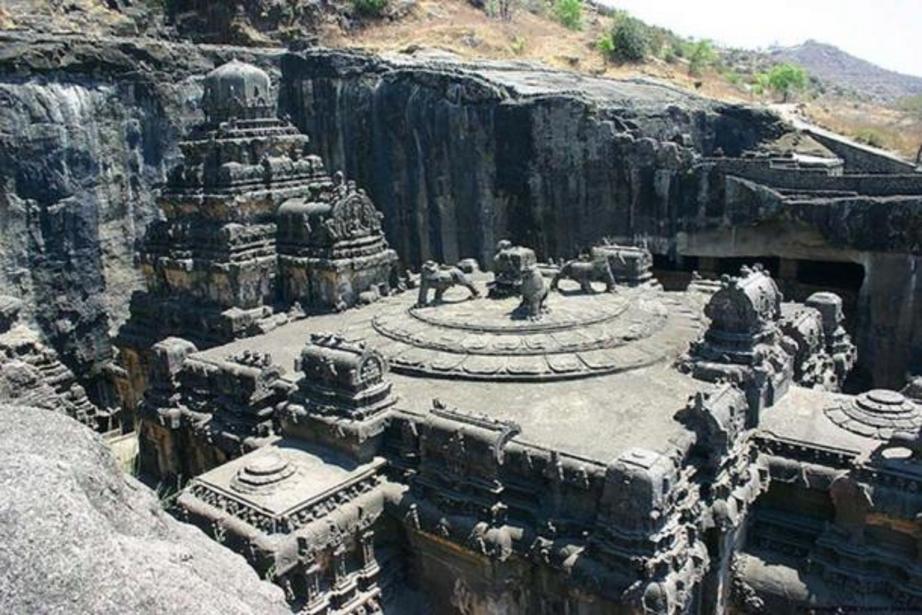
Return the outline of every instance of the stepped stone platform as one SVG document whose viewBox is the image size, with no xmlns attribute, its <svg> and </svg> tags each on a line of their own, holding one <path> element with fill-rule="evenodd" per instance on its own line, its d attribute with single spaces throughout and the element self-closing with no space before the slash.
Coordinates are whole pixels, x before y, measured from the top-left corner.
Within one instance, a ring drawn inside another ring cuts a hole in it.
<svg viewBox="0 0 922 615">
<path fill-rule="evenodd" d="M 452 289 L 441 306 L 415 307 L 413 293 L 400 294 L 361 309 L 296 321 L 264 334 L 192 355 L 196 360 L 220 362 L 229 354 L 250 351 L 269 355 L 286 370 L 292 367 L 305 342 L 314 333 L 334 331 L 348 340 L 361 340 L 390 360 L 394 388 L 400 391 L 400 406 L 406 410 L 428 414 L 434 397 L 449 405 L 466 407 L 497 420 L 513 421 L 522 426 L 521 440 L 604 461 L 635 445 L 667 449 L 670 439 L 686 431 L 672 417 L 702 384 L 671 367 L 705 327 L 697 295 L 621 288 L 615 293 L 579 294 L 565 283 L 560 294 L 551 295 L 548 314 L 539 321 L 510 318 L 519 298 L 464 300 L 464 290 Z M 616 414 L 609 403 L 612 395 L 620 397 Z M 486 277 L 474 281 L 480 288 L 485 287 Z M 298 378 L 297 370 L 282 377 Z M 624 425 L 633 424 L 637 429 L 626 431 Z"/>
<path fill-rule="evenodd" d="M 389 358 L 395 373 L 492 381 L 502 380 L 535 381 L 569 379 L 630 370 L 660 362 L 671 356 L 677 356 L 698 333 L 701 321 L 698 315 L 678 297 L 654 296 L 631 288 L 615 293 L 579 294 L 575 292 L 552 297 L 548 314 L 539 321 L 515 317 L 519 298 L 452 300 L 446 305 L 407 308 L 406 301 L 395 302 L 370 320 L 372 331 L 362 337 Z"/>
</svg>

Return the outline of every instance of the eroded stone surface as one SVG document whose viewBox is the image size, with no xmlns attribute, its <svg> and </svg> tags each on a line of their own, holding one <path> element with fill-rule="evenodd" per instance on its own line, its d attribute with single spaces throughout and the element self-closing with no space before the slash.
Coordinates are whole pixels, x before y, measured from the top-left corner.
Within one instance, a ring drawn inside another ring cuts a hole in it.
<svg viewBox="0 0 922 615">
<path fill-rule="evenodd" d="M 133 479 L 124 478 L 104 443 L 92 432 L 69 418 L 43 410 L 3 405 L 0 409 L 0 519 L 5 534 L 0 546 L 0 610 L 6 613 L 89 613 L 218 612 L 240 614 L 289 613 L 281 590 L 261 581 L 242 558 L 217 545 L 196 528 L 178 522 L 163 511 L 154 493 Z"/>
</svg>

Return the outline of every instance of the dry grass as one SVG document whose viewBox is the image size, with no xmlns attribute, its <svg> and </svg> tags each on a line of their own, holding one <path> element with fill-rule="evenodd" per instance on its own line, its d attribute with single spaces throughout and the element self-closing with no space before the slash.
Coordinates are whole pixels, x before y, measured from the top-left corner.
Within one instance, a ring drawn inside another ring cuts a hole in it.
<svg viewBox="0 0 922 615">
<path fill-rule="evenodd" d="M 418 47 L 442 48 L 464 58 L 515 59 L 538 61 L 553 67 L 577 71 L 598 76 L 617 77 L 647 76 L 672 82 L 691 89 L 698 85 L 703 95 L 739 100 L 743 97 L 741 93 L 716 75 L 706 75 L 700 79 L 688 76 L 687 65 L 671 64 L 655 59 L 645 63 L 617 65 L 607 61 L 597 49 L 598 40 L 611 29 L 612 19 L 587 7 L 584 11 L 583 28 L 576 31 L 565 28 L 548 15 L 535 14 L 520 8 L 508 22 L 491 17 L 465 0 L 420 0 L 411 14 L 401 20 L 374 24 L 353 32 L 344 33 L 332 27 L 321 36 L 323 44 L 331 46 L 361 47 L 378 52 L 396 52 Z"/>
<path fill-rule="evenodd" d="M 879 106 L 840 100 L 821 100 L 804 105 L 804 114 L 811 121 L 825 128 L 848 136 L 865 143 L 893 151 L 906 158 L 914 160 L 922 141 L 922 118 L 899 110 Z"/>
<path fill-rule="evenodd" d="M 78 33 L 90 36 L 109 34 L 116 28 L 124 27 L 131 24 L 131 19 L 109 7 L 105 0 L 47 0 L 40 2 L 25 0 L 5 0 L 0 7 L 0 30 L 31 29 L 47 32 L 70 33 Z"/>
<path fill-rule="evenodd" d="M 742 88 L 732 84 L 722 75 L 712 70 L 698 77 L 689 75 L 687 63 L 681 60 L 673 64 L 654 58 L 642 64 L 617 65 L 606 61 L 596 46 L 601 36 L 611 29 L 612 19 L 587 7 L 584 11 L 583 28 L 578 31 L 569 30 L 549 17 L 519 9 L 508 22 L 491 17 L 465 0 L 420 0 L 411 14 L 397 21 L 377 23 L 345 34 L 333 26 L 321 36 L 322 43 L 332 46 L 361 47 L 378 52 L 397 52 L 419 47 L 444 49 L 467 59 L 521 59 L 541 62 L 550 66 L 611 78 L 643 76 L 667 81 L 710 98 L 733 102 L 772 102 L 755 98 Z M 893 109 L 841 100 L 824 100 L 804 105 L 804 113 L 808 119 L 826 128 L 862 140 L 876 141 L 879 146 L 913 159 L 922 140 L 922 119 Z"/>
</svg>

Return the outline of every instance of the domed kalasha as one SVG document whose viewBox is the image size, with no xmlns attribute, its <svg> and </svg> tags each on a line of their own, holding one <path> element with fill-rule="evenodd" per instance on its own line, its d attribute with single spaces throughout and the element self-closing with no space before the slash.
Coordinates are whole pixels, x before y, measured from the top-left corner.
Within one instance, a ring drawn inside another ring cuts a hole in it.
<svg viewBox="0 0 922 615">
<path fill-rule="evenodd" d="M 271 119 L 275 116 L 270 76 L 264 71 L 253 65 L 235 59 L 209 72 L 205 79 L 202 106 L 208 122 L 214 125 L 233 119 Z"/>
</svg>

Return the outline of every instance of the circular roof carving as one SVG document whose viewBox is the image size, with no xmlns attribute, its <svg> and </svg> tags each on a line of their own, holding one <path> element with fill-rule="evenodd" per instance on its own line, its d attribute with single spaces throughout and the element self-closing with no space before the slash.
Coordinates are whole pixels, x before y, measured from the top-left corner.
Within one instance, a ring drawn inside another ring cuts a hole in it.
<svg viewBox="0 0 922 615">
<path fill-rule="evenodd" d="M 507 380 L 528 381 L 579 378 L 638 368 L 678 356 L 701 329 L 701 319 L 693 309 L 679 302 L 678 298 L 647 289 L 619 289 L 618 293 L 572 294 L 552 293 L 548 303 L 550 310 L 541 320 L 515 319 L 513 315 L 520 302 L 518 297 L 497 299 L 481 298 L 425 307 L 407 307 L 404 302 L 380 313 L 371 321 L 372 331 L 367 340 L 388 358 L 394 372 L 412 375 L 449 377 L 473 380 Z"/>
<path fill-rule="evenodd" d="M 268 491 L 295 473 L 295 467 L 279 455 L 270 452 L 256 457 L 239 470 L 233 479 L 231 485 L 235 490 L 247 493 Z"/>
<path fill-rule="evenodd" d="M 842 398 L 838 404 L 825 410 L 826 416 L 840 427 L 858 435 L 884 440 L 888 440 L 897 432 L 916 432 L 922 425 L 922 409 L 916 404 L 900 393 L 892 390 L 876 389 L 861 394 L 852 398 Z"/>
</svg>

